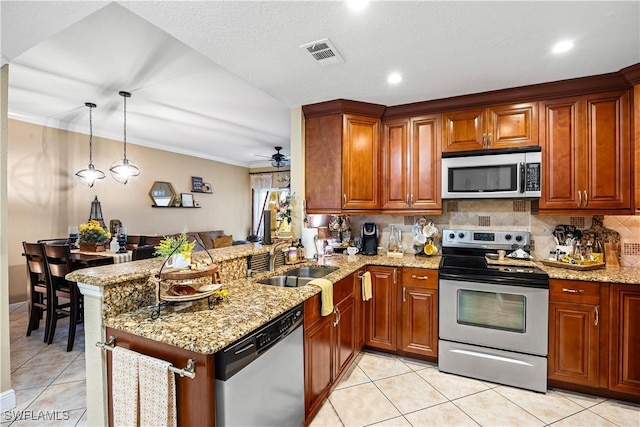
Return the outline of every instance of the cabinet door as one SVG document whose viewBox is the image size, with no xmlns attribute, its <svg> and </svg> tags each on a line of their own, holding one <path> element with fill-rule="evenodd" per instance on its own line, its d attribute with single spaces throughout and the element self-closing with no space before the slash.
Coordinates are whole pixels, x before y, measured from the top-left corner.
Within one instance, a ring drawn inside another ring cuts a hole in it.
<svg viewBox="0 0 640 427">
<path fill-rule="evenodd" d="M 539 144 L 538 137 L 538 104 L 534 102 L 512 105 L 508 105 L 492 107 L 488 109 L 488 132 L 486 136 L 488 148 L 494 149 L 509 148 L 514 148 L 526 146 L 536 146 Z"/>
<path fill-rule="evenodd" d="M 343 201 L 342 209 L 379 209 L 380 205 L 379 194 L 379 167 L 380 145 L 379 139 L 380 127 L 380 120 L 372 118 L 349 115 L 343 115 L 343 122 L 342 179 Z"/>
<path fill-rule="evenodd" d="M 394 351 L 396 350 L 396 332 L 397 300 L 396 295 L 397 269 L 388 267 L 368 267 L 368 271 L 371 273 L 372 285 L 372 299 L 366 302 L 366 313 L 367 323 L 365 344 L 371 347 Z"/>
<path fill-rule="evenodd" d="M 411 177 L 409 167 L 410 152 L 409 139 L 409 123 L 408 118 L 383 122 L 381 182 L 382 197 L 381 204 L 381 209 L 396 209 L 405 210 L 409 208 L 410 186 L 409 181 Z"/>
<path fill-rule="evenodd" d="M 587 96 L 584 101 L 586 118 L 585 133 L 585 141 L 586 171 L 579 171 L 586 176 L 582 191 L 583 206 L 588 209 L 618 209 L 631 207 L 631 185 L 630 158 L 631 154 L 629 134 L 628 102 L 628 92 L 614 92 Z"/>
<path fill-rule="evenodd" d="M 443 114 L 442 118 L 443 122 L 443 137 L 442 152 L 451 152 L 477 150 L 485 149 L 486 141 L 485 129 L 486 127 L 486 109 L 473 109 L 447 113 Z"/>
<path fill-rule="evenodd" d="M 411 141 L 410 164 L 411 183 L 409 195 L 410 203 L 412 210 L 442 210 L 441 195 L 441 175 L 440 171 L 441 157 L 441 136 L 440 123 L 441 119 L 439 115 L 433 115 L 411 119 Z"/>
<path fill-rule="evenodd" d="M 548 377 L 551 379 L 594 387 L 598 387 L 599 341 L 599 307 L 585 304 L 577 304 L 562 302 L 551 302 L 549 306 L 549 340 Z"/>
<path fill-rule="evenodd" d="M 342 178 L 341 174 L 342 160 L 342 114 L 336 114 L 327 116 L 305 119 L 305 186 L 306 208 L 309 213 L 340 213 L 343 199 L 342 194 Z"/>
<path fill-rule="evenodd" d="M 579 147 L 581 136 L 581 124 L 579 118 L 579 98 L 569 98 L 540 102 L 540 144 L 542 148 L 542 192 L 539 202 L 540 209 L 577 209 L 579 205 L 579 191 L 582 191 L 582 185 L 581 174 L 585 174 L 583 155 Z"/>
<path fill-rule="evenodd" d="M 305 326 L 304 336 L 305 372 L 305 404 L 306 414 L 309 414 L 319 402 L 327 394 L 333 379 L 333 348 L 332 344 L 334 329 L 332 322 L 334 318 L 333 314 L 321 318 L 309 326 Z M 319 306 L 319 297 L 317 301 Z M 316 300 L 315 296 L 312 300 Z"/>
<path fill-rule="evenodd" d="M 355 307 L 354 306 L 353 295 L 336 305 L 337 320 L 335 320 L 335 331 L 336 335 L 335 340 L 335 373 L 334 378 L 338 376 L 355 355 L 356 341 Z"/>
<path fill-rule="evenodd" d="M 402 351 L 426 356 L 437 357 L 438 353 L 437 347 L 438 339 L 437 319 L 438 317 L 438 291 L 435 289 L 402 285 L 402 317 L 400 331 L 400 338 L 399 349 Z"/>
<path fill-rule="evenodd" d="M 639 395 L 640 391 L 640 344 L 640 290 L 638 286 L 622 285 L 612 285 L 610 300 L 611 305 L 610 340 L 610 352 L 611 356 L 610 367 L 609 387 L 611 390 Z"/>
</svg>

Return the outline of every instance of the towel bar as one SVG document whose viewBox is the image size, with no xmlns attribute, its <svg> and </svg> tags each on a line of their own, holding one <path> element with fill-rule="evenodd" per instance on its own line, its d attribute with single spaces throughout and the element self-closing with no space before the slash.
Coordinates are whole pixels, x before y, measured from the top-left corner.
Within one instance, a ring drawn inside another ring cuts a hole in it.
<svg viewBox="0 0 640 427">
<path fill-rule="evenodd" d="M 168 368 L 169 371 L 179 374 L 182 377 L 188 377 L 192 379 L 195 378 L 195 359 L 188 359 L 186 367 L 181 369 L 170 366 Z M 96 347 L 102 348 L 103 350 L 112 351 L 115 347 L 116 336 L 110 336 L 107 342 L 96 342 Z"/>
</svg>

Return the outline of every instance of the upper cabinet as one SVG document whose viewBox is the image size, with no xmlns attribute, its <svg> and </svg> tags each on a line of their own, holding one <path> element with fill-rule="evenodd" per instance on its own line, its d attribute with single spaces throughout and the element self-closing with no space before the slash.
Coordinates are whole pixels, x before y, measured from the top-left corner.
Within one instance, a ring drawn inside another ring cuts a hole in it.
<svg viewBox="0 0 640 427">
<path fill-rule="evenodd" d="M 413 211 L 440 213 L 442 208 L 440 192 L 441 115 L 429 115 L 407 119 L 396 119 L 383 122 L 382 141 L 381 184 L 382 196 L 381 207 L 383 211 L 398 213 Z"/>
<path fill-rule="evenodd" d="M 306 208 L 308 213 L 324 214 L 333 213 L 379 210 L 380 206 L 379 174 L 380 154 L 380 119 L 385 107 L 378 105 L 345 100 L 335 100 L 302 107 L 305 118 L 305 190 Z"/>
<path fill-rule="evenodd" d="M 344 115 L 343 120 L 342 179 L 343 201 L 342 208 L 359 210 L 376 209 L 380 208 L 379 187 L 380 119 L 351 115 Z"/>
<path fill-rule="evenodd" d="M 538 106 L 537 102 L 482 108 L 456 111 L 443 114 L 443 135 L 442 152 L 449 152 L 472 151 L 486 149 L 492 149 L 515 148 L 525 146 L 538 146 Z"/>
<path fill-rule="evenodd" d="M 627 214 L 631 213 L 631 189 L 629 107 L 629 97 L 627 90 L 540 102 L 540 143 L 542 147 L 543 163 L 542 197 L 539 202 L 539 209 L 542 214 L 546 211 L 559 214 L 563 211 L 570 212 L 592 212 Z"/>
</svg>

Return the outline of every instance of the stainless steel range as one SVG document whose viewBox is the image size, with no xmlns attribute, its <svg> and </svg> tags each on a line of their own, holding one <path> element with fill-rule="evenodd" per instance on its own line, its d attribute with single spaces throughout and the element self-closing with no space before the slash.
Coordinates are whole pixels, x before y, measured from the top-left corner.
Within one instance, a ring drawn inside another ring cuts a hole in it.
<svg viewBox="0 0 640 427">
<path fill-rule="evenodd" d="M 528 232 L 516 231 L 492 231 L 455 229 L 442 231 L 442 257 L 439 273 L 439 353 L 438 366 L 442 371 L 546 393 L 547 385 L 548 274 L 533 265 L 518 266 L 488 263 L 485 254 L 504 250 L 507 255 L 529 253 L 530 236 Z"/>
</svg>

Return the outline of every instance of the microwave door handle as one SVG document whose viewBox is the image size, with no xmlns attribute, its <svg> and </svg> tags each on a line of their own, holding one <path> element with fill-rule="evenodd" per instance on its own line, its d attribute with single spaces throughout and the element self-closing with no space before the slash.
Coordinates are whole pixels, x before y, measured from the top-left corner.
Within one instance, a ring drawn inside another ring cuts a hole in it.
<svg viewBox="0 0 640 427">
<path fill-rule="evenodd" d="M 525 163 L 520 163 L 519 168 L 520 166 L 520 193 L 524 194 L 525 190 L 526 171 L 526 167 Z"/>
</svg>

